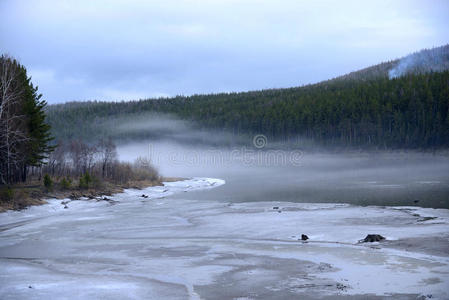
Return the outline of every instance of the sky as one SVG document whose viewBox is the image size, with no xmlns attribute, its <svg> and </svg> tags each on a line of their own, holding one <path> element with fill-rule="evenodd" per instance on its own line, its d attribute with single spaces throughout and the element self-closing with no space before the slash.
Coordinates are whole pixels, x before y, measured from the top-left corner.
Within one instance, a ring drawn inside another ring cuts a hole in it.
<svg viewBox="0 0 449 300">
<path fill-rule="evenodd" d="M 90 100 L 116 101 L 210 93 L 243 91 L 298 86 L 328 79 L 384 61 L 395 59 L 416 51 L 449 43 L 449 0 L 377 0 L 373 1 L 319 0 L 116 0 L 0 0 L 0 52 L 15 57 L 26 67 L 33 82 L 49 103 Z"/>
</svg>

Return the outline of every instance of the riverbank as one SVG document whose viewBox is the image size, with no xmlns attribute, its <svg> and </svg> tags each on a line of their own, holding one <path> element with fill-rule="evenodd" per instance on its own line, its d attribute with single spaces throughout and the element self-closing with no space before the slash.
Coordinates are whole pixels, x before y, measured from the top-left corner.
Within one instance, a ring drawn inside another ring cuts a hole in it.
<svg viewBox="0 0 449 300">
<path fill-rule="evenodd" d="M 76 184 L 66 188 L 62 188 L 58 186 L 51 189 L 45 188 L 41 181 L 34 181 L 23 184 L 18 184 L 11 186 L 12 193 L 9 197 L 9 199 L 5 199 L 5 190 L 2 191 L 2 195 L 0 201 L 0 213 L 9 210 L 21 210 L 36 205 L 41 205 L 46 204 L 48 199 L 78 199 L 83 197 L 92 199 L 106 196 L 110 196 L 113 194 L 121 193 L 126 189 L 132 188 L 135 189 L 142 189 L 157 186 L 163 186 L 163 182 L 171 182 L 185 180 L 185 178 L 171 177 L 160 177 L 156 180 L 134 180 L 123 184 L 119 184 L 108 181 L 103 181 L 99 184 L 84 189 L 78 188 Z"/>
</svg>

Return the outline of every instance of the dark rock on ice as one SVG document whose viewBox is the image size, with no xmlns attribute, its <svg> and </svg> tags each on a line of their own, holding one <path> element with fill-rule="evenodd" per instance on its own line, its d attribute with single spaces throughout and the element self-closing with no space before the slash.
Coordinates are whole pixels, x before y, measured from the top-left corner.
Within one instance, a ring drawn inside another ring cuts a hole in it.
<svg viewBox="0 0 449 300">
<path fill-rule="evenodd" d="M 309 237 L 307 235 L 303 234 L 301 236 L 301 240 L 305 241 L 309 239 Z"/>
<path fill-rule="evenodd" d="M 378 242 L 386 239 L 382 236 L 378 234 L 368 234 L 364 239 L 359 242 L 364 242 L 362 243 L 371 242 Z"/>
<path fill-rule="evenodd" d="M 69 199 L 74 200 L 78 200 L 79 198 L 79 196 L 77 194 L 73 193 L 69 196 Z"/>
</svg>

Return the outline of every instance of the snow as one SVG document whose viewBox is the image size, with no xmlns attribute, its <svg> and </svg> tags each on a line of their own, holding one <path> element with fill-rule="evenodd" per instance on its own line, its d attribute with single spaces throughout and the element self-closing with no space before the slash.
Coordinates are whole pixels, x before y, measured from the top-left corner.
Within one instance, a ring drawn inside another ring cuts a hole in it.
<svg viewBox="0 0 449 300">
<path fill-rule="evenodd" d="M 128 299 L 143 298 L 195 299 L 206 298 L 247 298 L 300 297 L 297 295 L 360 295 L 371 294 L 385 296 L 400 294 L 409 295 L 432 295 L 433 299 L 449 299 L 449 210 L 414 207 L 362 207 L 345 204 L 333 204 L 270 202 L 227 203 L 210 200 L 189 200 L 170 196 L 187 192 L 218 187 L 226 183 L 222 179 L 194 178 L 185 181 L 168 182 L 163 186 L 137 190 L 130 189 L 111 197 L 116 203 L 92 200 L 69 201 L 65 210 L 61 200 L 49 200 L 49 204 L 0 214 L 0 299 L 60 298 L 70 299 L 89 298 Z M 411 238 L 443 239 L 441 246 L 445 255 L 438 255 L 416 250 L 411 241 L 411 248 L 392 248 L 387 244 Z M 357 242 L 370 233 L 381 234 L 387 238 L 386 242 L 364 244 Z M 301 234 L 307 234 L 310 238 L 307 242 L 299 241 Z"/>
</svg>

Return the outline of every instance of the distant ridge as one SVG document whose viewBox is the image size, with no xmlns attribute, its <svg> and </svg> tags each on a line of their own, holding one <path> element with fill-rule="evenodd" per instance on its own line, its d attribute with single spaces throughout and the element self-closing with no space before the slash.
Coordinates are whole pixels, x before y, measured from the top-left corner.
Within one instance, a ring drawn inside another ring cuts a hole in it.
<svg viewBox="0 0 449 300">
<path fill-rule="evenodd" d="M 298 146 L 304 146 L 305 141 L 311 145 L 334 147 L 378 148 L 424 148 L 449 148 L 449 44 L 441 47 L 420 51 L 393 61 L 386 62 L 319 83 L 297 87 L 246 92 L 185 96 L 124 102 L 76 102 L 49 106 L 48 119 L 53 129 L 54 136 L 60 141 L 75 139 L 93 140 L 108 137 L 118 140 L 154 139 L 159 137 L 164 128 L 144 123 L 153 118 L 154 114 L 169 114 L 176 118 L 191 122 L 196 128 L 221 132 L 245 139 L 252 135 L 263 134 L 273 141 L 300 141 Z M 132 126 L 138 119 L 140 126 Z"/>
<path fill-rule="evenodd" d="M 336 81 L 357 80 L 370 80 L 383 77 L 387 77 L 391 79 L 410 74 L 423 74 L 433 72 L 441 72 L 449 70 L 449 44 L 447 44 L 442 46 L 429 49 L 425 49 L 391 61 L 381 63 L 328 80 L 318 83 L 318 84 Z"/>
</svg>

